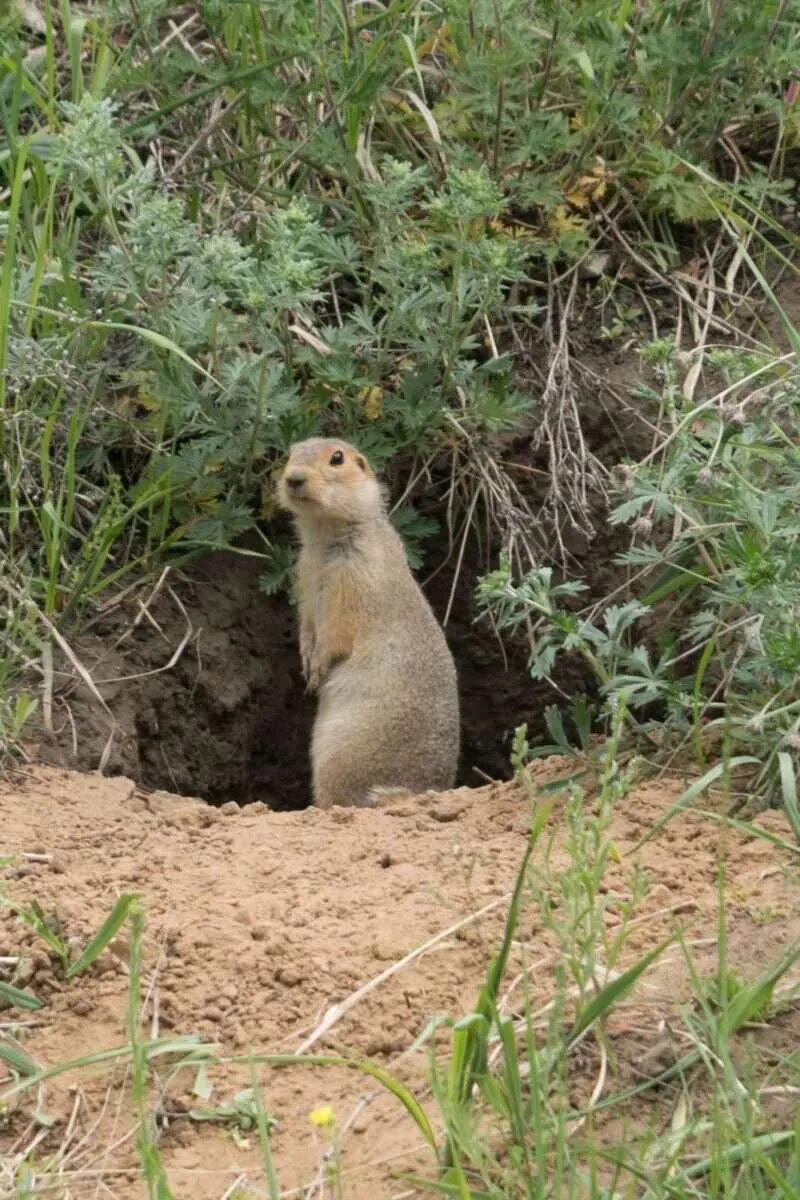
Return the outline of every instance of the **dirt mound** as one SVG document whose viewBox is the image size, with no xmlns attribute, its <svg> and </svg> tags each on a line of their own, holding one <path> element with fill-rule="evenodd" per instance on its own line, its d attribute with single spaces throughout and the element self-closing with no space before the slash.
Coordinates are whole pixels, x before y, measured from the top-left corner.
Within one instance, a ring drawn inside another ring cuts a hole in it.
<svg viewBox="0 0 800 1200">
<path fill-rule="evenodd" d="M 497 941 L 530 824 L 529 804 L 517 786 L 505 784 L 394 803 L 384 810 L 269 812 L 260 805 L 215 807 L 167 793 L 141 794 L 132 782 L 37 767 L 0 786 L 0 890 L 20 904 L 36 899 L 78 945 L 86 943 L 121 892 L 139 892 L 146 915 L 143 994 L 147 1034 L 199 1034 L 220 1044 L 222 1055 L 294 1051 L 303 1046 L 374 1058 L 415 1089 L 432 1115 L 434 1105 L 425 1090 L 429 1047 L 416 1045 L 433 1015 L 470 1012 Z M 725 856 L 730 961 L 747 978 L 800 934 L 797 858 L 758 838 L 736 833 L 691 812 L 672 820 L 635 855 L 648 887 L 625 951 L 635 958 L 680 924 L 702 970 L 715 962 L 718 863 Z M 268 1111 L 278 1119 L 273 1145 L 282 1189 L 308 1187 L 324 1168 L 325 1138 L 308 1120 L 320 1104 L 333 1105 L 342 1133 L 343 1193 L 351 1200 L 415 1193 L 397 1182 L 398 1171 L 432 1166 L 413 1125 L 395 1100 L 353 1072 L 256 1068 Z M 65 1195 L 141 1197 L 127 1061 L 52 1079 L 39 1094 L 15 1101 L 0 1132 L 0 1170 L 39 1137 L 34 1158 Z M 65 981 L 18 916 L 0 909 L 0 966 L 21 954 L 27 961 L 24 984 L 46 1003 L 13 1026 L 21 1047 L 40 1064 L 55 1064 L 125 1044 L 129 946 L 124 931 L 87 974 Z M 189 1109 L 219 1109 L 252 1081 L 246 1062 L 210 1067 L 211 1097 L 193 1095 L 194 1072 L 181 1071 L 147 1098 L 159 1114 L 161 1152 L 176 1196 L 218 1200 L 262 1178 L 257 1136 L 189 1115 Z M 689 992 L 678 951 L 648 976 L 645 993 L 610 1024 L 614 1064 L 608 1086 L 640 1077 L 648 1052 L 657 1052 L 658 1025 Z M 620 921 L 627 892 L 627 852 L 677 798 L 682 785 L 662 782 L 641 786 L 618 807 L 611 832 L 621 858 L 605 881 L 620 903 L 607 909 L 608 922 Z M 536 1006 L 549 1000 L 558 949 L 532 909 L 518 935 L 507 981 L 528 970 Z M 567 861 L 566 837 L 558 807 L 551 818 L 554 866 Z M 790 837 L 782 815 L 770 812 L 758 822 L 780 837 Z M 313 1038 L 323 1016 L 336 1003 L 345 1010 L 323 1035 Z M 535 771 L 540 784 L 563 772 L 563 764 L 550 759 Z M 29 1125 L 35 1106 L 54 1120 L 52 1127 Z M 384 980 L 348 1006 L 348 999 L 382 974 Z M 11 1081 L 0 1062 L 0 1090 Z"/>
</svg>

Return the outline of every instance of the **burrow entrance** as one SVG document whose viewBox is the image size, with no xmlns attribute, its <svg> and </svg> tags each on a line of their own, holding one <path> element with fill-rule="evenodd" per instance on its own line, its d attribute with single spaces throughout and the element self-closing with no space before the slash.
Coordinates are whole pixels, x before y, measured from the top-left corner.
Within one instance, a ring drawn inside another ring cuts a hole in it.
<svg viewBox="0 0 800 1200">
<path fill-rule="evenodd" d="M 300 809 L 310 802 L 309 748 L 315 701 L 303 690 L 293 608 L 285 596 L 267 596 L 259 586 L 260 559 L 227 551 L 208 554 L 183 571 L 170 572 L 153 594 L 136 593 L 94 619 L 73 645 L 106 705 L 105 709 L 66 662 L 55 676 L 51 734 L 43 734 L 38 756 L 64 766 L 130 776 L 145 789 L 160 789 L 203 797 L 213 803 L 262 801 L 275 809 Z M 502 644 L 487 622 L 475 622 L 474 591 L 478 576 L 496 564 L 496 555 L 472 538 L 456 570 L 455 555 L 441 567 L 448 553 L 444 535 L 426 546 L 426 563 L 419 576 L 440 621 L 449 607 L 446 633 L 458 667 L 462 717 L 462 756 L 459 782 L 472 786 L 509 776 L 510 735 L 525 721 L 534 740 L 546 741 L 543 708 L 591 685 L 579 663 L 560 666 L 556 688 L 530 679 L 526 645 Z M 611 386 L 605 396 L 595 393 L 587 407 L 584 433 L 600 459 L 611 466 L 632 449 L 608 409 L 619 401 L 620 390 Z M 585 575 L 595 596 L 607 595 L 620 573 L 611 566 L 613 553 L 625 544 L 623 531 L 609 537 L 607 530 L 590 544 L 575 547 L 575 572 Z M 531 436 L 520 435 L 500 448 L 505 459 L 529 469 L 532 489 L 541 485 L 541 457 L 531 456 Z M 629 359 L 624 383 L 630 385 L 632 372 Z M 424 512 L 425 494 L 415 500 Z"/>
<path fill-rule="evenodd" d="M 170 576 L 142 616 L 146 594 L 97 620 L 74 646 L 114 719 L 71 671 L 55 693 L 53 711 L 54 738 L 42 742 L 41 757 L 65 766 L 95 770 L 105 755 L 104 773 L 128 775 L 143 787 L 200 796 L 214 803 L 263 801 L 275 809 L 300 809 L 310 803 L 309 745 L 315 702 L 304 690 L 296 641 L 294 612 L 284 597 L 267 597 L 257 586 L 262 565 L 256 559 L 222 551 L 201 559 L 188 574 Z M 529 679 L 524 648 L 502 647 L 488 625 L 474 623 L 470 591 L 475 577 L 466 573 L 458 586 L 446 632 L 459 670 L 463 744 L 460 782 L 474 786 L 509 774 L 509 732 L 526 720 L 534 733 L 541 730 L 543 706 L 555 699 L 553 690 Z M 427 591 L 440 620 L 449 597 L 448 576 L 442 571 Z"/>
</svg>

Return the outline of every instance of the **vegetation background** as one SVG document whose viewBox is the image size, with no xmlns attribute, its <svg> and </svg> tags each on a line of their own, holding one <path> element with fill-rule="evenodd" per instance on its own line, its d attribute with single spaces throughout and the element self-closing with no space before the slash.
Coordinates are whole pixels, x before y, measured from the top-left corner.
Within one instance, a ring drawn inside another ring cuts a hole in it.
<svg viewBox="0 0 800 1200">
<path fill-rule="evenodd" d="M 273 519 L 273 473 L 292 441 L 316 432 L 356 439 L 379 468 L 401 460 L 404 480 L 443 479 L 441 519 L 455 553 L 485 532 L 495 568 L 478 583 L 477 606 L 501 631 L 528 639 L 532 677 L 548 679 L 562 653 L 583 658 L 594 692 L 548 710 L 552 746 L 531 748 L 520 730 L 514 764 L 554 748 L 575 758 L 574 784 L 599 762 L 608 803 L 623 780 L 663 762 L 692 763 L 706 784 L 724 777 L 749 803 L 782 805 L 800 839 L 796 783 L 800 728 L 800 488 L 796 185 L 800 131 L 799 0 L 580 0 L 419 0 L 89 3 L 12 0 L 0 23 L 0 237 L 0 398 L 3 477 L 0 481 L 0 746 L 12 758 L 52 687 L 52 660 L 107 598 L 203 551 L 257 539 L 265 594 L 287 588 L 293 551 Z M 800 1131 L 753 1149 L 757 1121 L 730 1097 L 732 1060 L 719 1050 L 724 1134 L 709 1152 L 747 1144 L 747 1170 L 698 1170 L 676 1154 L 640 1195 L 777 1196 L 797 1193 Z M 594 391 L 582 349 L 591 341 L 640 352 L 653 384 L 628 397 L 649 437 L 638 460 L 617 464 L 600 459 L 584 436 Z M 497 982 L 493 975 L 439 1099 L 452 1127 L 443 1194 L 544 1196 L 543 1174 L 526 1159 L 513 1186 L 488 1170 L 476 1191 L 457 1162 L 475 1149 L 462 1122 L 476 1077 L 485 1078 L 485 1044 Z M 615 594 L 583 596 L 568 553 L 572 533 L 591 538 L 604 523 L 630 531 Z M 548 468 L 534 501 L 504 457 L 505 436 L 522 432 Z M 436 525 L 403 495 L 393 513 L 417 566 Z M 726 1040 L 754 1010 L 723 974 L 721 1007 L 702 1011 Z M 489 1100 L 516 1128 L 520 1083 L 509 1075 Z M 602 806 L 593 837 L 582 831 L 577 861 L 602 861 Z M 621 993 L 603 990 L 574 1019 L 593 1024 Z M 505 1029 L 506 1069 L 515 1062 Z"/>
</svg>

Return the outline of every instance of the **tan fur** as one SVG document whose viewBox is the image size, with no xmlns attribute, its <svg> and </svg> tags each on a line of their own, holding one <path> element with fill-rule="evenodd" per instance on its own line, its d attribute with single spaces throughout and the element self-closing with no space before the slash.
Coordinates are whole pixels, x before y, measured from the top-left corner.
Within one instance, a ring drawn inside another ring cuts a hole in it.
<svg viewBox="0 0 800 1200">
<path fill-rule="evenodd" d="M 408 567 L 404 548 L 386 513 L 381 488 L 364 456 L 346 442 L 317 438 L 293 446 L 278 488 L 280 504 L 294 514 L 301 540 L 296 583 L 303 669 L 309 687 L 320 695 L 312 742 L 314 804 L 326 808 L 334 804 L 370 806 L 387 790 L 418 792 L 448 788 L 454 783 L 459 746 L 459 712 L 455 667 L 441 629 Z M 340 453 L 343 461 L 335 466 L 330 459 Z"/>
</svg>

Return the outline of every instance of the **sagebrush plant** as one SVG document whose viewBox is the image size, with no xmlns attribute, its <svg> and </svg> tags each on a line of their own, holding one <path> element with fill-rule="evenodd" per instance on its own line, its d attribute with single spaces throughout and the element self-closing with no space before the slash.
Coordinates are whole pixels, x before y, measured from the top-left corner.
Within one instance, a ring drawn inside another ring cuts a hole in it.
<svg viewBox="0 0 800 1200">
<path fill-rule="evenodd" d="M 164 556 L 224 545 L 255 526 L 261 535 L 268 591 L 286 586 L 289 550 L 270 530 L 272 470 L 291 440 L 318 431 L 355 437 L 380 467 L 399 454 L 420 464 L 451 457 L 455 508 L 477 524 L 483 504 L 499 538 L 520 536 L 516 499 L 491 439 L 546 405 L 537 437 L 550 450 L 550 516 L 591 524 L 584 479 L 600 479 L 574 411 L 558 419 L 574 396 L 552 299 L 563 294 L 562 321 L 569 328 L 579 270 L 610 250 L 654 271 L 667 297 L 692 224 L 716 222 L 728 248 L 737 240 L 729 225 L 742 213 L 769 236 L 752 241 L 752 270 L 769 273 L 776 219 L 788 194 L 783 163 L 798 134 L 791 86 L 798 1 L 696 5 L 600 0 L 588 5 L 451 0 L 435 9 L 416 0 L 353 7 L 203 3 L 177 38 L 185 10 L 163 0 L 129 5 L 8 7 L 0 20 L 2 91 L 3 266 L 0 278 L 0 402 L 2 406 L 4 607 L 14 611 L 3 670 L 19 677 L 48 635 L 42 615 L 64 627 L 106 592 L 138 578 Z M 637 288 L 601 269 L 591 303 L 637 312 Z M 406 506 L 396 517 L 416 554 L 433 525 Z M 19 715 L 2 710 L 3 742 L 13 741 Z M 542 350 L 548 387 L 535 386 Z"/>
<path fill-rule="evenodd" d="M 668 411 L 671 431 L 643 463 L 623 466 L 619 476 L 622 495 L 609 516 L 612 523 L 630 527 L 632 544 L 618 562 L 636 569 L 635 598 L 622 603 L 602 602 L 583 612 L 575 604 L 585 588 L 579 580 L 556 582 L 547 567 L 516 580 L 507 561 L 479 584 L 478 604 L 492 612 L 500 627 L 513 629 L 532 619 L 538 624 L 529 665 L 534 678 L 548 678 L 561 653 L 580 654 L 604 695 L 630 706 L 628 746 L 655 757 L 656 747 L 695 755 L 699 768 L 727 737 L 734 753 L 747 753 L 761 760 L 752 791 L 769 802 L 787 797 L 786 777 L 781 772 L 782 754 L 796 762 L 800 744 L 800 702 L 796 699 L 800 653 L 800 524 L 797 519 L 800 473 L 796 431 L 800 424 L 800 373 L 793 354 L 778 360 L 730 349 L 709 355 L 709 365 L 725 379 L 719 401 L 688 402 L 679 395 L 676 347 L 663 341 L 646 349 L 663 376 L 663 393 L 641 391 L 643 400 Z"/>
</svg>

